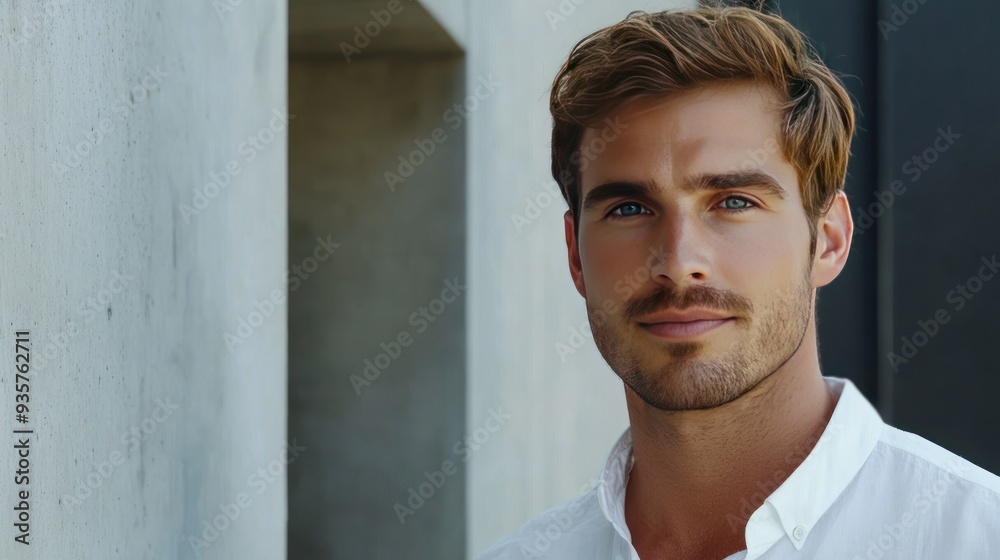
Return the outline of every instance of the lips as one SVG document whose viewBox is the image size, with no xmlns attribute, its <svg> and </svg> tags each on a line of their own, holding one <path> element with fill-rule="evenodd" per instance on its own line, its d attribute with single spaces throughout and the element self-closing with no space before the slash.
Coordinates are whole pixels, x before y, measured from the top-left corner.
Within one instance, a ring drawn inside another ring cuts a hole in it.
<svg viewBox="0 0 1000 560">
<path fill-rule="evenodd" d="M 643 317 L 639 323 L 642 328 L 658 336 L 670 338 L 698 336 L 718 328 L 735 320 L 735 318 L 718 312 L 700 309 L 690 309 L 682 311 L 672 310 L 666 311 Z"/>
<path fill-rule="evenodd" d="M 722 312 L 696 308 L 682 310 L 668 310 L 645 316 L 640 318 L 639 322 L 644 324 L 665 323 L 678 323 L 683 322 L 719 320 L 732 318 L 733 317 Z"/>
</svg>

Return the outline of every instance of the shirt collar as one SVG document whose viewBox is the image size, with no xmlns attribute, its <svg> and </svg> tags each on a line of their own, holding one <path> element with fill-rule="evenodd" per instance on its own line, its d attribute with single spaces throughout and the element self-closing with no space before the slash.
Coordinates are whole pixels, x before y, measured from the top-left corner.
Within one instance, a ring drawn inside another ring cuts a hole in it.
<svg viewBox="0 0 1000 560">
<path fill-rule="evenodd" d="M 617 531 L 626 541 L 631 542 L 630 533 L 624 517 L 624 504 L 626 485 L 633 461 L 631 429 L 628 427 L 613 447 L 606 460 L 597 484 L 598 501 L 603 513 Z"/>
<path fill-rule="evenodd" d="M 833 414 L 818 441 L 802 462 L 750 517 L 746 526 L 747 560 L 753 560 L 761 555 L 783 536 L 787 536 L 796 549 L 800 550 L 814 526 L 860 470 L 880 438 L 883 424 L 881 417 L 848 378 L 822 377 L 828 386 L 839 394 Z M 606 518 L 626 542 L 632 542 L 624 516 L 625 487 L 633 463 L 631 428 L 625 430 L 608 455 L 597 486 L 599 504 Z"/>
</svg>

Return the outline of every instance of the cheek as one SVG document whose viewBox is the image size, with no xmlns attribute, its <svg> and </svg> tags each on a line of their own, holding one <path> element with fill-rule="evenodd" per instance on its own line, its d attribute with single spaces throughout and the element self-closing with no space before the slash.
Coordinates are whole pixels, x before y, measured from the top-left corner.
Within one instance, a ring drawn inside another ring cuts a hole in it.
<svg viewBox="0 0 1000 560">
<path fill-rule="evenodd" d="M 753 293 L 768 294 L 775 290 L 787 287 L 792 280 L 798 281 L 799 273 L 809 255 L 805 251 L 807 243 L 801 242 L 797 231 L 793 234 L 791 229 L 774 228 L 762 229 L 758 231 L 746 230 L 732 242 L 722 243 L 716 248 L 717 275 L 726 282 L 731 282 L 740 291 L 748 295 Z M 808 240 L 808 230 L 803 233 Z"/>
<path fill-rule="evenodd" d="M 645 250 L 641 243 L 624 243 L 619 239 L 602 241 L 593 237 L 587 244 L 581 246 L 581 258 L 585 281 L 588 288 L 588 296 L 607 298 L 620 291 L 623 284 L 634 284 L 638 269 L 643 266 Z"/>
</svg>

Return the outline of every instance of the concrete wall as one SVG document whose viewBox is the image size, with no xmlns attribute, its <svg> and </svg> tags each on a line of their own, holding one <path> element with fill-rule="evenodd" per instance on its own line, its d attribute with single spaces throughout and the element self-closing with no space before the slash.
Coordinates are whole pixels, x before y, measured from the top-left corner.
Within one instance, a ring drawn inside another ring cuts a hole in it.
<svg viewBox="0 0 1000 560">
<path fill-rule="evenodd" d="M 521 0 L 506 2 L 468 2 L 467 89 L 473 92 L 482 77 L 502 83 L 470 118 L 468 173 L 469 364 L 466 433 L 485 441 L 470 460 L 468 486 L 469 556 L 475 555 L 533 515 L 576 496 L 593 483 L 614 440 L 627 425 L 622 384 L 601 357 L 589 335 L 581 348 L 560 357 L 556 344 L 572 345 L 574 334 L 586 320 L 585 304 L 572 285 L 567 265 L 562 215 L 566 208 L 549 173 L 550 116 L 547 108 L 550 83 L 572 46 L 589 32 L 623 19 L 631 9 L 654 11 L 696 3 L 664 0 L 622 3 L 544 0 Z M 501 407 L 510 417 L 502 428 L 486 437 L 483 430 L 491 411 Z M 527 212 L 528 199 L 540 206 L 539 214 Z"/>
<path fill-rule="evenodd" d="M 463 79 L 461 57 L 410 58 L 386 55 L 347 62 L 338 55 L 291 59 L 289 87 L 292 111 L 297 115 L 290 142 L 290 259 L 293 266 L 309 258 L 319 236 L 340 244 L 331 260 L 320 264 L 290 295 L 290 432 L 313 451 L 291 466 L 289 482 L 289 558 L 461 559 L 465 545 L 465 469 L 441 474 L 428 497 L 410 501 L 410 491 L 428 483 L 424 473 L 440 470 L 443 461 L 456 458 L 452 448 L 462 435 L 465 410 L 465 292 L 441 294 L 451 284 L 465 285 L 465 120 L 450 107 L 462 99 Z M 400 156 L 415 162 L 401 171 Z"/>
<path fill-rule="evenodd" d="M 219 14 L 210 2 L 191 0 L 127 4 L 105 0 L 66 2 L 5 2 L 0 9 L 0 106 L 5 131 L 0 137 L 0 324 L 4 364 L 14 364 L 14 330 L 30 330 L 30 411 L 28 424 L 14 424 L 14 374 L 8 365 L 0 378 L 4 430 L 30 428 L 30 484 L 14 485 L 14 437 L 8 430 L 0 456 L 3 471 L 0 558 L 56 559 L 285 558 L 286 489 L 282 453 L 286 435 L 286 306 L 280 303 L 257 316 L 253 304 L 284 293 L 287 255 L 286 180 L 286 128 L 271 112 L 286 109 L 286 4 L 278 1 L 247 2 Z M 30 491 L 30 547 L 14 542 L 14 508 L 16 490 Z M 227 346 L 224 333 L 237 333 L 241 318 L 255 324 L 244 343 Z M 188 538 L 207 538 L 198 556 Z M 206 187 L 214 173 L 224 188 Z M 202 532 L 213 519 L 222 532 Z"/>
</svg>

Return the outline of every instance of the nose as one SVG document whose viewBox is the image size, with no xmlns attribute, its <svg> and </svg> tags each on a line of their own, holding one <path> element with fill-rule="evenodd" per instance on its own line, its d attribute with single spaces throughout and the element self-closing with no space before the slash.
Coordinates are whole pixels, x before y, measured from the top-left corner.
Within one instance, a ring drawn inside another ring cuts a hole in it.
<svg viewBox="0 0 1000 560">
<path fill-rule="evenodd" d="M 678 212 L 672 216 L 668 216 L 662 225 L 655 229 L 656 233 L 648 261 L 650 272 L 650 277 L 659 284 L 682 289 L 692 285 L 703 284 L 712 279 L 711 268 L 710 249 L 705 231 L 696 220 L 686 213 Z"/>
</svg>

